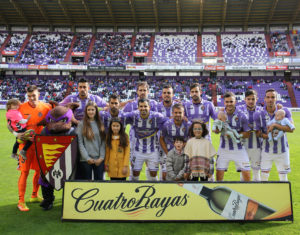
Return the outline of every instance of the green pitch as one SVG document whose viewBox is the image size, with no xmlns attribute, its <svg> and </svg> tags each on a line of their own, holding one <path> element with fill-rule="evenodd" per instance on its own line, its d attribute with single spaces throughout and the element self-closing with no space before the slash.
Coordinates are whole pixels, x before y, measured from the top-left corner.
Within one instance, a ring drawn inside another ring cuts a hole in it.
<svg viewBox="0 0 300 235">
<path fill-rule="evenodd" d="M 98 223 L 92 222 L 61 222 L 61 206 L 62 190 L 55 193 L 56 198 L 54 208 L 49 211 L 44 211 L 36 204 L 26 203 L 30 210 L 29 212 L 21 212 L 17 209 L 18 195 L 17 184 L 19 173 L 16 169 L 17 165 L 15 160 L 11 159 L 10 156 L 14 140 L 13 135 L 6 130 L 5 111 L 1 109 L 0 114 L 0 154 L 1 158 L 0 175 L 0 234 L 86 234 L 139 234 L 221 234 L 280 234 L 285 235 L 296 234 L 300 234 L 300 143 L 300 127 L 296 124 L 300 123 L 300 113 L 292 113 L 297 129 L 293 134 L 289 134 L 289 139 L 292 171 L 288 177 L 292 185 L 293 208 L 294 214 L 294 223 L 286 222 L 270 222 L 248 223 L 114 223 L 102 222 Z M 232 163 L 228 172 L 225 175 L 225 180 L 239 180 L 239 175 L 235 171 Z M 32 189 L 32 171 L 28 178 L 28 185 L 25 198 L 29 201 Z M 278 181 L 278 175 L 274 165 L 271 173 L 270 180 Z M 213 135 L 213 142 L 215 147 L 218 148 L 218 136 Z M 144 173 L 140 179 L 145 179 Z M 271 201 L 272 195 L 269 196 Z"/>
</svg>

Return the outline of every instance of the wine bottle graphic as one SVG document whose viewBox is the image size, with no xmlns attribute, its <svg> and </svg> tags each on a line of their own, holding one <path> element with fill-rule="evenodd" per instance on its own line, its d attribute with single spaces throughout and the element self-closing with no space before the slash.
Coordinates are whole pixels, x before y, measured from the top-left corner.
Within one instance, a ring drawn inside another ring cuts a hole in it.
<svg viewBox="0 0 300 235">
<path fill-rule="evenodd" d="M 208 203 L 210 208 L 216 213 L 230 220 L 260 220 L 274 213 L 275 210 L 255 201 L 244 195 L 227 187 L 219 186 L 212 189 L 208 188 L 201 184 L 183 184 L 182 187 L 206 199 Z"/>
</svg>

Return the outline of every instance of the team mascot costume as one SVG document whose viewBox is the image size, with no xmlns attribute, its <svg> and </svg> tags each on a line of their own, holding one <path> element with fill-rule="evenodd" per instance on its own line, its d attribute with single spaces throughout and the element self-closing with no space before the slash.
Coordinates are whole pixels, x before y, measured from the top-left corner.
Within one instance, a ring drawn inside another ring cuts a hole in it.
<svg viewBox="0 0 300 235">
<path fill-rule="evenodd" d="M 41 124 L 45 124 L 45 126 L 41 133 L 41 136 L 75 136 L 76 134 L 74 126 L 78 125 L 78 121 L 74 118 L 72 110 L 70 108 L 62 106 L 56 106 L 55 108 L 49 111 L 45 119 Z M 40 205 L 44 210 L 50 210 L 53 206 L 54 198 L 55 200 L 54 193 L 54 189 L 52 185 L 48 182 L 42 173 L 39 182 L 42 190 L 43 200 Z"/>
</svg>

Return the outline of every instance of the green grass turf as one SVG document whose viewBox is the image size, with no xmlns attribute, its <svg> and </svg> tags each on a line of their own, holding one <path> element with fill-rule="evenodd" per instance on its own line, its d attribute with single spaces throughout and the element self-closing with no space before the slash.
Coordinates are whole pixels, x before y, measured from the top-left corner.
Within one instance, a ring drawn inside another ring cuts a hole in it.
<svg viewBox="0 0 300 235">
<path fill-rule="evenodd" d="M 300 155 L 300 127 L 293 134 L 289 134 L 289 139 L 292 171 L 288 176 L 292 186 L 293 206 L 295 223 L 287 222 L 234 223 L 134 223 L 84 222 L 61 222 L 61 205 L 62 191 L 55 192 L 56 199 L 53 210 L 48 211 L 44 211 L 36 204 L 26 203 L 31 210 L 28 212 L 21 212 L 17 209 L 18 195 L 17 181 L 20 173 L 16 169 L 16 161 L 10 158 L 11 151 L 14 141 L 13 135 L 9 133 L 6 128 L 5 115 L 5 110 L 0 110 L 0 156 L 2 156 L 0 170 L 0 234 L 81 234 L 85 233 L 110 234 L 221 234 L 282 234 L 286 235 L 293 234 L 300 234 L 300 163 L 299 159 Z M 235 172 L 233 163 L 231 164 L 228 173 L 225 174 L 225 180 L 239 180 L 239 174 Z M 29 200 L 32 189 L 32 171 L 28 178 L 27 189 L 25 199 Z M 278 181 L 278 175 L 274 165 L 271 173 L 270 180 Z M 297 128 L 297 123 L 300 123 L 300 113 L 293 113 L 293 117 Z M 213 142 L 216 149 L 219 143 L 218 136 L 213 135 Z M 145 179 L 144 173 L 140 179 Z M 272 195 L 270 195 L 270 200 L 272 199 Z"/>
</svg>

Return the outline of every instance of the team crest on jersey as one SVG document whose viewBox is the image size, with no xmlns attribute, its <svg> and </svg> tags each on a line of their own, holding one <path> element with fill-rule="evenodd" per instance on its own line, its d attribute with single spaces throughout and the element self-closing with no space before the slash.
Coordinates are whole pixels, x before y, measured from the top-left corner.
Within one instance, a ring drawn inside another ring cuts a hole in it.
<svg viewBox="0 0 300 235">
<path fill-rule="evenodd" d="M 203 104 L 201 107 L 202 112 L 203 111 L 204 111 L 205 108 Z"/>
<path fill-rule="evenodd" d="M 150 119 L 149 122 L 149 124 L 152 124 L 152 119 Z"/>
<path fill-rule="evenodd" d="M 236 116 L 235 119 L 236 122 L 240 119 Z"/>
<path fill-rule="evenodd" d="M 40 111 L 38 114 L 38 117 L 42 117 L 43 115 Z"/>
<path fill-rule="evenodd" d="M 185 126 L 184 128 L 183 126 L 182 131 L 185 132 L 186 130 Z"/>
</svg>

